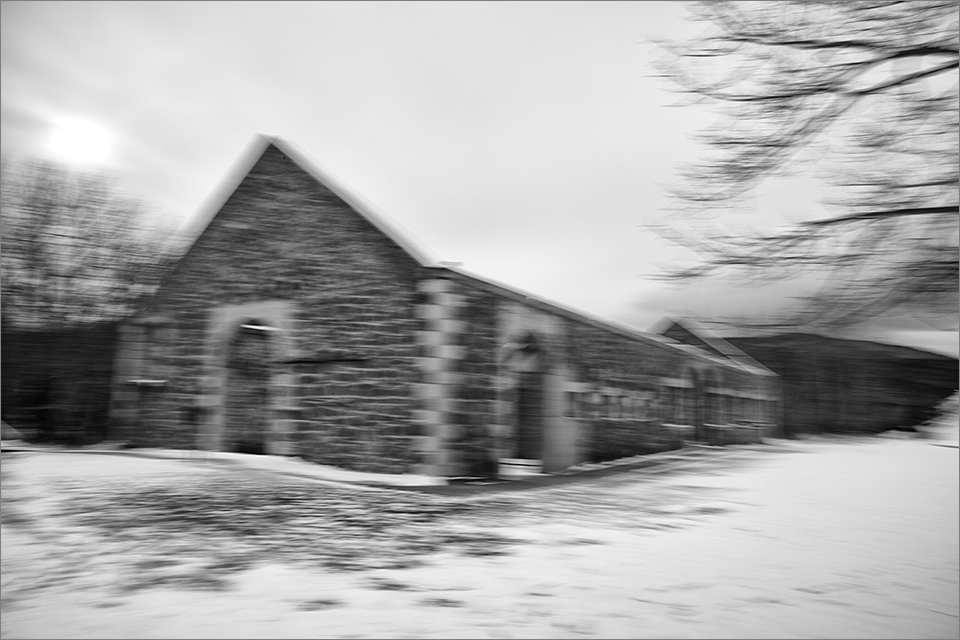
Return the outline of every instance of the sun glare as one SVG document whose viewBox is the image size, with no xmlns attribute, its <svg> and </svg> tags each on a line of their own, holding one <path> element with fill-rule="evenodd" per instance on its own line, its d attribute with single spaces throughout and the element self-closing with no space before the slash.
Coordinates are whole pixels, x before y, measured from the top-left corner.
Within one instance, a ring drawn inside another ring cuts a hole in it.
<svg viewBox="0 0 960 640">
<path fill-rule="evenodd" d="M 106 129 L 94 123 L 85 120 L 74 118 L 61 118 L 54 123 L 48 142 L 48 146 L 51 152 L 60 160 L 68 163 L 85 165 L 100 164 L 108 160 L 112 146 L 112 136 Z"/>
</svg>

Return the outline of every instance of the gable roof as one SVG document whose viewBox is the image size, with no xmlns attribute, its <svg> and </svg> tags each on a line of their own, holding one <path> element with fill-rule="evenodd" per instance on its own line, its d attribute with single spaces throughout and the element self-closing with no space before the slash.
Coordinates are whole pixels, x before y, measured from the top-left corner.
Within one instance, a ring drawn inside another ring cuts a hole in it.
<svg viewBox="0 0 960 640">
<path fill-rule="evenodd" d="M 437 263 L 437 257 L 409 232 L 326 168 L 293 143 L 275 136 L 258 134 L 213 195 L 204 207 L 208 212 L 194 232 L 191 247 L 218 215 L 227 201 L 271 147 L 275 149 L 339 198 L 422 266 L 430 266 Z"/>
<path fill-rule="evenodd" d="M 187 248 L 163 276 L 157 290 L 138 311 L 137 315 L 150 311 L 157 294 L 179 269 L 204 234 L 223 209 L 227 202 L 271 148 L 276 149 L 300 169 L 309 175 L 343 201 L 355 212 L 395 244 L 421 266 L 434 266 L 439 263 L 435 255 L 410 233 L 327 169 L 311 158 L 294 144 L 274 136 L 258 134 L 240 158 L 201 208 L 206 213 L 198 216 Z"/>
<path fill-rule="evenodd" d="M 680 342 L 696 346 L 727 359 L 733 360 L 745 366 L 765 372 L 773 373 L 769 369 L 710 329 L 691 319 L 675 317 L 668 315 L 654 326 L 658 328 L 650 330 L 660 335 L 672 338 Z"/>
</svg>

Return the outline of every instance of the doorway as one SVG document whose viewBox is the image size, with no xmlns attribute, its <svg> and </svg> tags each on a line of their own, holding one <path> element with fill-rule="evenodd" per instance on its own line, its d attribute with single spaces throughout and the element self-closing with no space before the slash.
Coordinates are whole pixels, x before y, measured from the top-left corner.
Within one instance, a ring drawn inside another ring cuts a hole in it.
<svg viewBox="0 0 960 640">
<path fill-rule="evenodd" d="M 256 320 L 246 320 L 239 325 L 228 345 L 226 360 L 227 376 L 224 403 L 224 427 L 223 450 L 240 453 L 261 454 L 266 453 L 266 437 L 272 416 L 270 410 L 271 356 L 270 336 L 263 323 Z"/>
<path fill-rule="evenodd" d="M 543 444 L 545 413 L 545 389 L 542 352 L 535 338 L 529 334 L 520 350 L 519 368 L 517 382 L 516 416 L 517 432 L 517 458 L 538 460 L 543 458 Z"/>
<path fill-rule="evenodd" d="M 543 376 L 539 370 L 521 371 L 519 381 L 517 407 L 518 433 L 518 457 L 522 459 L 542 459 L 543 421 Z"/>
</svg>

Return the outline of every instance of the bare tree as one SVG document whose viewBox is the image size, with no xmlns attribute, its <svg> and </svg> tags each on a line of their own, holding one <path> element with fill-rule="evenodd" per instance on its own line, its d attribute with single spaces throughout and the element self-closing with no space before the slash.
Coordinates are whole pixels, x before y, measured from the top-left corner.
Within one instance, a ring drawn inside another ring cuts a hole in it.
<svg viewBox="0 0 960 640">
<path fill-rule="evenodd" d="M 155 227 L 150 225 L 144 204 L 119 192 L 107 175 L 77 172 L 61 166 L 39 161 L 15 161 L 5 158 L 2 167 L 2 200 L 0 204 L 0 256 L 2 268 L 2 314 L 4 326 L 22 328 L 60 328 L 86 323 L 119 319 L 129 314 L 138 301 L 153 291 L 167 254 Z"/>
<path fill-rule="evenodd" d="M 826 281 L 819 293 L 804 300 L 798 313 L 775 321 L 790 324 L 844 325 L 906 307 L 951 314 L 957 313 L 958 269 L 958 2 L 913 1 L 781 2 L 704 2 L 692 4 L 693 15 L 709 30 L 691 41 L 664 43 L 659 69 L 688 99 L 719 105 L 720 120 L 701 135 L 708 151 L 704 158 L 682 169 L 680 182 L 672 189 L 676 209 L 651 226 L 662 235 L 696 252 L 703 259 L 695 266 L 667 271 L 666 278 L 691 279 L 726 273 L 761 279 L 779 279 L 814 269 Z M 827 218 L 803 221 L 771 233 L 725 228 L 718 218 L 740 210 L 762 181 L 784 175 L 811 161 L 828 185 Z"/>
</svg>

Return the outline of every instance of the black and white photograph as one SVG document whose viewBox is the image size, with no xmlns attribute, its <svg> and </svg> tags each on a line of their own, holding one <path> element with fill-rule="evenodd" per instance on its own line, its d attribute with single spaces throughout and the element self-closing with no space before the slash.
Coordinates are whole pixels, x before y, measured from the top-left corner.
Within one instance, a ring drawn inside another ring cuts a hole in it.
<svg viewBox="0 0 960 640">
<path fill-rule="evenodd" d="M 0 0 L 0 355 L 0 528 L 0 637 L 5 639 L 556 638 L 954 639 L 960 636 L 960 150 L 960 1 L 667 1 L 545 0 L 90 1 Z"/>
</svg>

